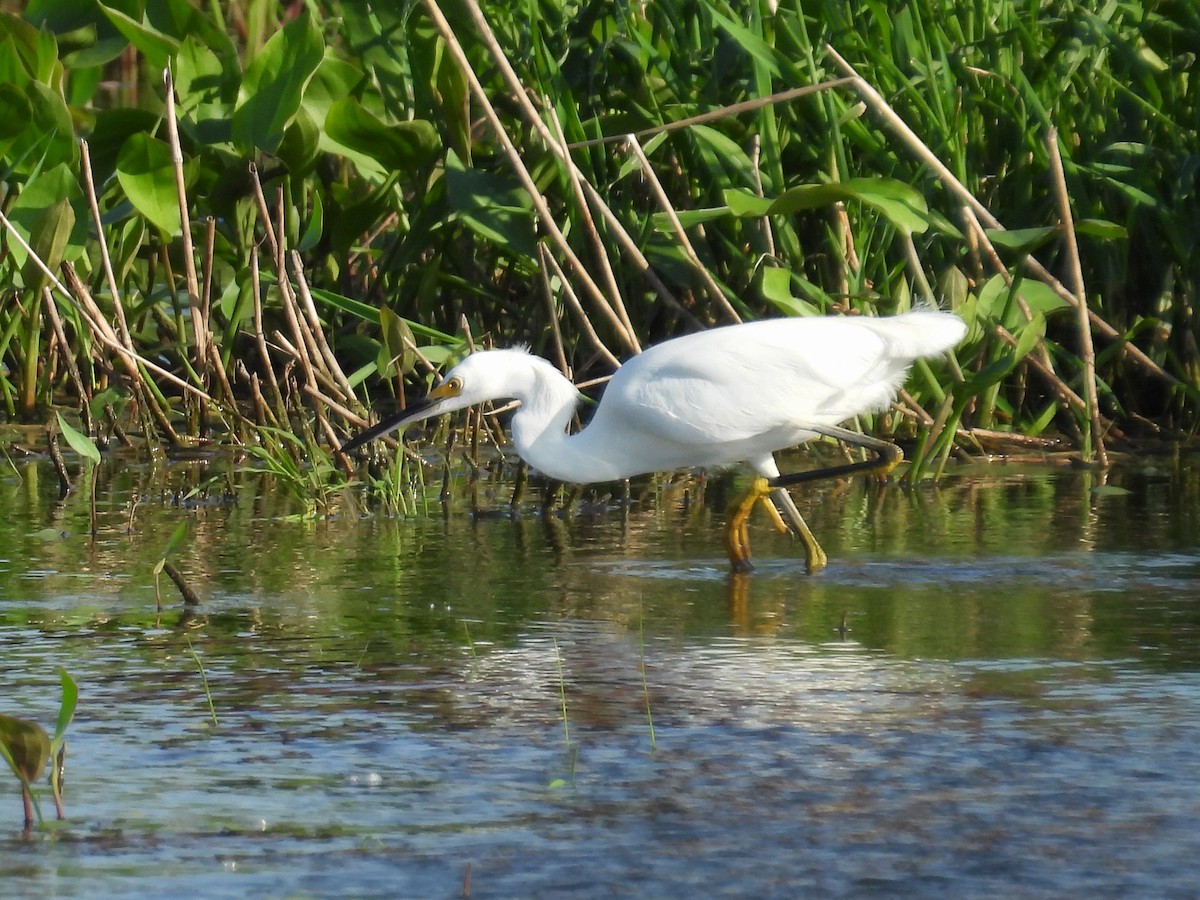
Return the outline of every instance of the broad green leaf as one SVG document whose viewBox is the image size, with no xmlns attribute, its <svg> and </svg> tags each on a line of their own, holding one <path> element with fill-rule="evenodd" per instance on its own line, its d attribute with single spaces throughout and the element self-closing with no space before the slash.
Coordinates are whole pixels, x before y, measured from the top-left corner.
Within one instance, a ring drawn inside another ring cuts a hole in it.
<svg viewBox="0 0 1200 900">
<path fill-rule="evenodd" d="M 1075 222 L 1075 229 L 1077 233 L 1109 240 L 1125 240 L 1128 236 L 1128 230 L 1120 225 L 1111 221 L 1096 219 L 1082 219 Z"/>
<path fill-rule="evenodd" d="M 96 115 L 93 129 L 87 139 L 93 174 L 97 186 L 104 183 L 115 173 L 119 153 L 130 137 L 136 134 L 155 132 L 161 121 L 161 115 L 145 110 L 121 108 L 99 111 Z"/>
<path fill-rule="evenodd" d="M 95 465 L 100 463 L 101 458 L 98 448 L 88 436 L 75 429 L 63 419 L 62 414 L 56 414 L 59 429 L 70 446 L 75 452 Z"/>
<path fill-rule="evenodd" d="M 470 159 L 471 131 L 469 82 L 464 71 L 451 54 L 444 52 L 439 54 L 436 77 L 438 97 L 442 124 L 453 148 L 465 161 Z"/>
<path fill-rule="evenodd" d="M 1040 281 L 1022 280 L 1017 287 L 1017 293 L 1025 302 L 1032 313 L 1046 317 L 1063 310 L 1074 309 L 1073 305 L 1061 297 L 1048 285 Z M 1012 331 L 1017 327 L 1023 327 L 1026 320 L 1015 302 L 1010 308 L 1005 323 Z"/>
<path fill-rule="evenodd" d="M 771 211 L 773 201 L 742 189 L 726 189 L 722 194 L 730 212 L 734 215 L 740 217 L 755 217 L 768 215 Z"/>
<path fill-rule="evenodd" d="M 21 133 L 28 125 L 32 118 L 32 110 L 29 100 L 20 88 L 10 83 L 0 83 L 0 150 L 9 141 Z"/>
<path fill-rule="evenodd" d="M 179 42 L 155 28 L 143 17 L 135 17 L 122 10 L 100 2 L 100 8 L 119 32 L 141 52 L 151 66 L 156 69 L 164 69 L 179 47 Z"/>
<path fill-rule="evenodd" d="M 166 144 L 144 133 L 136 133 L 126 141 L 117 158 L 116 169 L 118 179 L 128 198 L 137 210 L 169 237 L 178 235 L 182 228 L 177 189 L 170 150 Z"/>
<path fill-rule="evenodd" d="M 978 292 L 977 308 L 978 314 L 988 320 L 998 316 L 1003 309 L 1004 299 L 1009 295 L 1009 285 L 1002 275 L 997 274 L 988 280 Z"/>
<path fill-rule="evenodd" d="M 29 81 L 24 88 L 25 97 L 29 104 L 30 120 L 21 132 L 12 137 L 6 155 L 14 172 L 26 175 L 64 163 L 77 169 L 78 150 L 71 116 L 62 95 L 38 81 Z"/>
<path fill-rule="evenodd" d="M 24 85 L 32 78 L 36 78 L 39 66 L 39 29 L 15 15 L 0 15 L 0 60 L 4 61 L 0 69 L 0 74 L 5 80 Z"/>
<path fill-rule="evenodd" d="M 333 104 L 352 95 L 365 76 L 362 70 L 348 61 L 327 53 L 320 63 L 303 96 L 303 106 L 321 128 L 323 140 L 327 139 L 324 129 L 325 120 Z M 322 144 L 322 149 L 333 152 L 335 146 L 341 146 L 331 140 Z"/>
<path fill-rule="evenodd" d="M 841 182 L 823 184 L 803 185 L 790 189 L 772 201 L 766 201 L 746 191 L 727 190 L 724 196 L 733 213 L 740 216 L 771 215 L 787 215 L 802 211 L 824 207 L 839 201 L 857 201 L 876 209 L 896 227 L 909 234 L 923 233 L 928 227 L 928 208 L 923 196 L 913 188 L 895 179 L 879 178 L 856 178 Z"/>
<path fill-rule="evenodd" d="M 1030 253 L 1054 237 L 1059 230 L 1056 226 L 1039 227 L 1009 230 L 993 229 L 986 229 L 985 233 L 991 242 L 996 246 L 1012 250 L 1022 254 Z"/>
<path fill-rule="evenodd" d="M 177 98 L 177 111 L 182 116 L 191 115 L 200 107 L 221 102 L 224 83 L 224 69 L 220 58 L 195 35 L 189 35 L 183 41 L 174 59 L 173 74 Z"/>
<path fill-rule="evenodd" d="M 17 777 L 27 784 L 35 782 L 40 777 L 51 754 L 50 738 L 42 726 L 31 720 L 0 714 L 0 745 L 3 749 L 3 754 Z"/>
<path fill-rule="evenodd" d="M 522 187 L 513 180 L 493 172 L 466 168 L 454 152 L 447 153 L 445 178 L 450 205 L 471 229 L 486 239 L 528 260 L 536 258 L 535 231 L 531 200 Z"/>
<path fill-rule="evenodd" d="M 458 355 L 461 350 L 461 346 L 437 345 L 428 345 L 420 348 L 421 353 L 429 362 L 435 366 L 440 366 Z"/>
<path fill-rule="evenodd" d="M 100 419 L 105 415 L 105 408 L 109 407 L 118 415 L 123 411 L 131 399 L 131 395 L 123 389 L 116 387 L 109 387 L 95 393 L 92 397 L 89 405 L 91 413 L 95 418 Z"/>
<path fill-rule="evenodd" d="M 32 0 L 25 8 L 24 17 L 28 22 L 57 36 L 61 56 L 72 74 L 72 81 L 76 80 L 81 69 L 101 66 L 115 59 L 129 43 L 109 19 L 95 0 Z"/>
<path fill-rule="evenodd" d="M 347 147 L 373 159 L 387 172 L 407 172 L 424 168 L 436 158 L 441 148 L 436 129 L 428 121 L 418 120 L 386 125 L 362 106 L 356 98 L 349 97 L 332 103 L 325 120 L 325 129 L 330 138 Z"/>
<path fill-rule="evenodd" d="M 233 141 L 241 152 L 249 157 L 256 148 L 272 154 L 282 141 L 285 130 L 300 107 L 306 86 L 321 63 L 324 53 L 324 42 L 321 32 L 307 11 L 272 36 L 247 67 L 233 118 Z"/>
<path fill-rule="evenodd" d="M 769 266 L 762 269 L 762 294 L 775 308 L 789 316 L 809 316 L 817 314 L 816 308 L 808 302 L 798 299 L 791 293 L 792 273 L 783 267 Z"/>
<path fill-rule="evenodd" d="M 23 16 L 25 20 L 37 29 L 45 28 L 53 33 L 60 34 L 95 24 L 102 18 L 98 13 L 94 0 L 30 0 L 25 5 Z"/>
<path fill-rule="evenodd" d="M 68 199 L 64 197 L 48 207 L 35 211 L 31 223 L 29 243 L 33 254 L 52 272 L 56 272 L 64 258 L 76 219 Z M 32 258 L 27 260 L 22 268 L 22 279 L 25 286 L 32 290 L 39 290 L 46 276 L 41 267 Z"/>
<path fill-rule="evenodd" d="M 320 155 L 320 130 L 307 111 L 301 107 L 284 133 L 284 137 L 275 153 L 288 168 L 290 174 L 294 177 L 302 177 L 310 172 Z"/>
</svg>

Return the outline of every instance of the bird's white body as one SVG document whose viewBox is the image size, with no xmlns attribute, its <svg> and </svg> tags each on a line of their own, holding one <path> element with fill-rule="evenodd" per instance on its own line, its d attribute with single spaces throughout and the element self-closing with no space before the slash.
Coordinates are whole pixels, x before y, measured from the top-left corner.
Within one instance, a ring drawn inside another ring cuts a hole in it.
<svg viewBox="0 0 1200 900">
<path fill-rule="evenodd" d="M 961 341 L 967 328 L 959 317 L 929 308 L 890 317 L 823 317 L 768 320 L 717 328 L 666 341 L 629 360 L 614 374 L 590 423 L 577 434 L 566 433 L 579 400 L 577 389 L 548 362 L 519 349 L 473 353 L 451 371 L 442 385 L 455 385 L 415 420 L 490 400 L 512 398 L 521 402 L 510 424 L 516 451 L 531 467 L 557 480 L 580 483 L 608 481 L 651 472 L 749 462 L 761 476 L 778 476 L 772 451 L 794 446 L 817 436 L 813 426 L 835 426 L 858 414 L 885 409 L 894 398 L 914 360 L 941 354 Z"/>
</svg>

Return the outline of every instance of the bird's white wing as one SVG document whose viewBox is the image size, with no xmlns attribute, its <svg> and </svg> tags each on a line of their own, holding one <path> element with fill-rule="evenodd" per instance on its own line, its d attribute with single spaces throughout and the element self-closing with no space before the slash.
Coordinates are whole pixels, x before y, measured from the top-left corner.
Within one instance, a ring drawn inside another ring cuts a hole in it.
<svg viewBox="0 0 1200 900">
<path fill-rule="evenodd" d="M 595 421 L 606 420 L 683 444 L 706 444 L 747 439 L 777 428 L 839 422 L 863 410 L 879 407 L 890 399 L 899 376 L 883 377 L 888 369 L 886 338 L 847 319 L 790 319 L 758 322 L 694 334 L 653 347 L 626 363 L 610 381 Z"/>
</svg>

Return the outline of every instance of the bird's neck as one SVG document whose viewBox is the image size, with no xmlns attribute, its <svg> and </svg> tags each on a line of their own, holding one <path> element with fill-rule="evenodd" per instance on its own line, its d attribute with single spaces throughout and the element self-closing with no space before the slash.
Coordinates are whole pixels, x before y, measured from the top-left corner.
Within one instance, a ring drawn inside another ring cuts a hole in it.
<svg viewBox="0 0 1200 900">
<path fill-rule="evenodd" d="M 570 382 L 555 371 L 538 372 L 538 388 L 518 397 L 522 404 L 514 415 L 510 425 L 514 447 L 523 460 L 536 470 L 554 479 L 575 483 L 590 483 L 624 477 L 614 464 L 615 460 L 595 446 L 587 428 L 571 436 L 567 432 L 579 401 L 578 391 Z"/>
</svg>

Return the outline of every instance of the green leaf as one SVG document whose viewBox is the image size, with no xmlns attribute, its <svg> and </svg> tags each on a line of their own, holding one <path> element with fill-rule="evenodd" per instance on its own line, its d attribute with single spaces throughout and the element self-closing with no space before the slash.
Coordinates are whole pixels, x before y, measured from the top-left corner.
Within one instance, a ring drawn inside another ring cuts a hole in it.
<svg viewBox="0 0 1200 900">
<path fill-rule="evenodd" d="M 394 377 L 398 374 L 408 374 L 415 368 L 416 360 L 414 335 L 407 322 L 388 307 L 383 307 L 378 310 L 383 340 L 375 366 L 382 377 Z"/>
<path fill-rule="evenodd" d="M 947 304 L 950 309 L 958 309 L 966 301 L 969 290 L 969 282 L 965 274 L 956 266 L 951 265 L 945 270 L 939 282 L 938 289 L 943 302 Z"/>
<path fill-rule="evenodd" d="M 697 125 L 690 129 L 691 136 L 695 140 L 703 158 L 707 159 L 711 165 L 718 165 L 726 171 L 735 171 L 746 176 L 753 172 L 753 165 L 748 155 L 736 142 L 723 133 L 709 126 Z"/>
<path fill-rule="evenodd" d="M 738 217 L 758 217 L 768 215 L 771 211 L 773 201 L 767 198 L 761 197 L 747 190 L 741 189 L 727 189 L 723 193 L 729 212 Z"/>
<path fill-rule="evenodd" d="M 332 103 L 325 120 L 325 131 L 331 139 L 376 161 L 387 172 L 402 172 L 418 170 L 430 164 L 439 154 L 441 147 L 436 128 L 429 121 L 417 120 L 388 125 L 383 123 L 351 96 Z"/>
<path fill-rule="evenodd" d="M 77 259 L 83 252 L 87 236 L 87 223 L 77 216 L 72 203 L 83 205 L 82 192 L 75 173 L 63 163 L 32 177 L 9 210 L 10 219 L 25 238 L 36 255 L 54 272 L 64 259 Z M 23 283 L 29 290 L 39 290 L 45 277 L 41 270 L 27 255 L 23 248 L 13 243 L 9 250 L 21 268 Z"/>
<path fill-rule="evenodd" d="M 126 142 L 134 135 L 140 133 L 154 133 L 161 121 L 161 117 L 151 111 L 125 108 L 98 111 L 95 117 L 93 129 L 87 139 L 94 180 L 97 185 L 105 183 L 115 173 L 117 159 Z"/>
<path fill-rule="evenodd" d="M 792 273 L 785 268 L 770 266 L 762 269 L 762 294 L 775 308 L 789 316 L 811 316 L 819 313 L 810 302 L 797 299 L 791 292 Z"/>
<path fill-rule="evenodd" d="M 95 0 L 33 0 L 26 6 L 24 15 L 26 20 L 40 29 L 44 29 L 57 35 L 63 60 L 75 76 L 82 69 L 103 65 L 116 58 L 129 42 L 105 15 Z"/>
<path fill-rule="evenodd" d="M 324 231 L 324 220 L 322 194 L 321 190 L 313 190 L 312 195 L 312 210 L 304 231 L 297 244 L 298 251 L 304 253 L 316 246 L 320 241 Z"/>
<path fill-rule="evenodd" d="M 676 215 L 679 221 L 686 230 L 695 226 L 726 217 L 731 213 L 729 207 L 708 207 L 703 209 L 687 210 L 677 210 Z M 663 233 L 674 233 L 674 226 L 669 216 L 665 213 L 651 213 L 650 219 L 651 224 L 656 231 Z"/>
<path fill-rule="evenodd" d="M 163 552 L 162 557 L 164 561 L 169 557 L 173 555 L 186 538 L 188 527 L 188 523 L 186 519 L 178 524 L 174 530 Z"/>
<path fill-rule="evenodd" d="M 0 88 L 0 143 L 0 147 L 20 134 L 28 125 L 32 118 L 32 108 L 23 90 L 11 83 L 1 83 Z"/>
<path fill-rule="evenodd" d="M 1045 333 L 1046 323 L 1041 313 L 1035 313 L 1032 319 L 1020 330 L 1016 347 L 1014 349 L 1014 365 L 1027 356 L 1037 345 Z"/>
<path fill-rule="evenodd" d="M 60 677 L 62 688 L 62 692 L 59 711 L 52 746 L 56 750 L 61 745 L 66 731 L 73 718 L 76 709 L 79 693 L 77 683 L 65 669 L 60 669 Z"/>
<path fill-rule="evenodd" d="M 470 228 L 485 239 L 529 260 L 536 259 L 535 231 L 532 202 L 525 190 L 516 181 L 492 172 L 466 168 L 456 154 L 452 151 L 447 154 L 445 178 L 450 205 Z"/>
<path fill-rule="evenodd" d="M 896 227 L 908 234 L 922 233 L 928 228 L 929 212 L 924 197 L 909 185 L 894 179 L 882 178 L 856 178 L 841 182 L 822 184 L 802 185 L 787 191 L 772 201 L 765 201 L 747 191 L 725 191 L 725 198 L 733 214 L 741 216 L 786 215 L 827 206 L 839 201 L 857 201 L 876 209 Z"/>
<path fill-rule="evenodd" d="M 214 52 L 195 35 L 188 35 L 182 43 L 174 59 L 173 70 L 175 88 L 178 99 L 177 110 L 180 116 L 190 116 L 202 108 L 220 104 L 225 83 L 225 75 L 221 60 Z"/>
<path fill-rule="evenodd" d="M 1075 222 L 1075 229 L 1077 233 L 1096 237 L 1107 240 L 1125 240 L 1128 236 L 1128 230 L 1120 225 L 1110 221 L 1097 219 L 1082 219 Z"/>
<path fill-rule="evenodd" d="M 301 177 L 311 172 L 320 154 L 320 130 L 308 112 L 301 107 L 286 130 L 276 154 L 288 168 L 290 174 L 294 177 Z"/>
<path fill-rule="evenodd" d="M 30 110 L 30 120 L 22 131 L 11 139 L 6 155 L 13 170 L 19 174 L 28 175 L 40 170 L 65 163 L 74 168 L 78 158 L 78 149 L 70 113 L 61 94 L 36 81 L 29 81 L 23 89 Z"/>
<path fill-rule="evenodd" d="M 145 133 L 135 133 L 126 141 L 118 156 L 116 166 L 117 177 L 129 200 L 139 212 L 168 236 L 178 235 L 183 228 L 171 152 L 167 145 Z"/>
<path fill-rule="evenodd" d="M 156 29 L 143 17 L 135 18 L 124 11 L 102 3 L 100 8 L 119 32 L 143 54 L 150 66 L 159 70 L 164 69 L 179 47 L 179 42 Z"/>
<path fill-rule="evenodd" d="M 1028 254 L 1044 244 L 1058 233 L 1057 226 L 1046 226 L 1031 228 L 1006 230 L 996 229 L 986 229 L 985 233 L 989 239 L 995 246 L 1012 250 L 1021 254 Z"/>
<path fill-rule="evenodd" d="M 716 10 L 712 5 L 707 5 L 707 11 L 717 25 L 722 29 L 749 55 L 764 66 L 772 77 L 778 78 L 781 74 L 778 63 L 777 51 L 762 39 L 739 22 L 725 16 Z"/>
<path fill-rule="evenodd" d="M 1003 308 L 1003 299 L 1009 295 L 1009 286 L 1003 275 L 997 274 L 990 278 L 978 292 L 977 310 L 979 315 L 986 319 L 991 319 L 998 317 Z"/>
<path fill-rule="evenodd" d="M 1046 405 L 1042 412 L 1033 419 L 1025 424 L 1022 429 L 1025 433 L 1034 436 L 1042 434 L 1051 423 L 1059 410 L 1059 405 L 1057 401 L 1052 401 Z"/>
<path fill-rule="evenodd" d="M 1073 305 L 1061 297 L 1048 285 L 1040 281 L 1022 280 L 1017 286 L 1017 293 L 1025 302 L 1032 313 L 1046 317 L 1065 310 L 1074 309 Z M 1012 330 L 1024 326 L 1026 319 L 1015 302 L 1009 309 L 1004 324 Z"/>
<path fill-rule="evenodd" d="M 78 454 L 95 465 L 100 463 L 101 458 L 98 448 L 88 436 L 76 430 L 63 419 L 62 415 L 56 413 L 59 429 L 72 449 Z"/>
<path fill-rule="evenodd" d="M 75 216 L 68 200 L 63 198 L 46 208 L 35 211 L 31 223 L 30 248 L 36 258 L 42 261 L 51 272 L 56 271 L 64 258 L 71 232 L 75 224 Z M 39 290 L 47 276 L 33 258 L 28 258 L 22 269 L 23 284 L 30 290 Z"/>
<path fill-rule="evenodd" d="M 0 714 L 0 747 L 14 774 L 26 784 L 31 784 L 40 777 L 51 754 L 51 745 L 49 736 L 41 725 L 30 720 Z"/>
<path fill-rule="evenodd" d="M 233 118 L 233 140 L 239 151 L 249 156 L 257 149 L 272 153 L 279 147 L 287 127 L 300 108 L 306 86 L 321 63 L 324 53 L 324 42 L 321 32 L 307 11 L 272 36 L 247 67 Z"/>
</svg>

